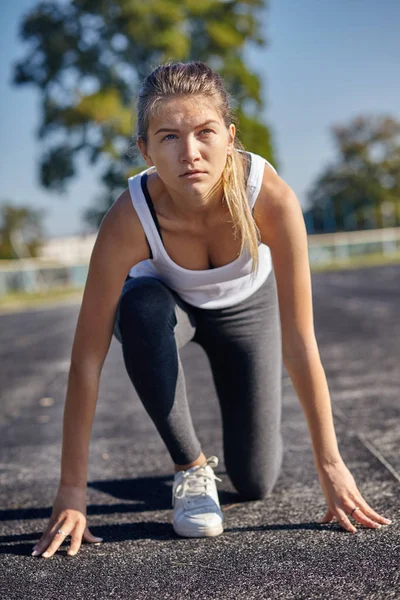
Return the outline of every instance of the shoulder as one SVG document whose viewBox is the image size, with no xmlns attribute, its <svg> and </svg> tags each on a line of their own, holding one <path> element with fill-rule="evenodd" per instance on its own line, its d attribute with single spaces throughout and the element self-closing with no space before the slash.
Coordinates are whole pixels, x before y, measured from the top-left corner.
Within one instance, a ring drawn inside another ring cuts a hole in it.
<svg viewBox="0 0 400 600">
<path fill-rule="evenodd" d="M 137 214 L 132 202 L 129 190 L 127 187 L 120 195 L 111 206 L 105 215 L 101 224 L 101 228 L 106 228 L 110 234 L 122 234 L 130 230 L 131 226 L 136 229 L 140 222 Z"/>
<path fill-rule="evenodd" d="M 280 229 L 290 225 L 290 229 L 303 228 L 304 222 L 301 206 L 295 193 L 288 183 L 283 179 L 269 163 L 265 161 L 260 190 L 254 206 L 253 212 L 255 221 L 261 233 L 261 241 L 269 246 L 277 236 Z"/>
<path fill-rule="evenodd" d="M 136 262 L 149 258 L 149 251 L 144 230 L 133 204 L 130 193 L 127 187 L 121 194 L 112 205 L 107 212 L 102 220 L 98 235 L 97 242 L 108 247 L 113 252 L 120 252 L 123 250 L 126 255 L 133 254 Z"/>
</svg>

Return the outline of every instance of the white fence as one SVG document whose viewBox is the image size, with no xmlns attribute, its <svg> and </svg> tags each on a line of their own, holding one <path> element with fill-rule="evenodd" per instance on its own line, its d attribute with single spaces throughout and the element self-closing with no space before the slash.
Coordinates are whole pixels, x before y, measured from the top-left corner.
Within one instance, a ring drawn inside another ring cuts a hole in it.
<svg viewBox="0 0 400 600">
<path fill-rule="evenodd" d="M 382 254 L 386 256 L 394 255 L 400 253 L 400 227 L 380 229 L 312 235 L 308 236 L 309 259 L 311 266 L 318 266 L 329 263 L 342 262 L 355 256 L 363 256 L 369 254 Z"/>
<path fill-rule="evenodd" d="M 63 265 L 61 264 L 46 264 L 34 259 L 20 259 L 12 261 L 0 261 L 0 297 L 13 292 L 32 292 L 45 291 L 53 288 L 81 288 L 85 285 L 88 269 L 88 264 Z"/>
<path fill-rule="evenodd" d="M 86 280 L 89 260 L 96 236 L 85 236 L 85 238 L 63 238 L 59 240 L 53 240 L 43 250 L 41 259 L 24 259 L 9 261 L 0 261 L 0 296 L 13 292 L 20 291 L 33 292 L 58 287 L 83 287 Z M 382 229 L 312 235 L 308 236 L 309 258 L 311 266 L 320 266 L 345 261 L 355 256 L 363 256 L 367 254 L 381 254 L 387 256 L 400 255 L 400 227 Z"/>
</svg>

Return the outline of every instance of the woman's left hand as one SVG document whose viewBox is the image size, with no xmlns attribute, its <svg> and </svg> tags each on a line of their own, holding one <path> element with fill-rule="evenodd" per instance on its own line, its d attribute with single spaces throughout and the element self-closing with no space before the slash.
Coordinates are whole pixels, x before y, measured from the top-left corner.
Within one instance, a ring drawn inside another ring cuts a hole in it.
<svg viewBox="0 0 400 600">
<path fill-rule="evenodd" d="M 391 521 L 380 515 L 372 509 L 362 497 L 358 489 L 354 478 L 343 461 L 340 459 L 334 463 L 327 466 L 317 468 L 319 478 L 328 506 L 327 512 L 323 518 L 317 520 L 318 523 L 330 523 L 335 517 L 342 527 L 349 532 L 355 533 L 357 530 L 351 522 L 349 518 L 351 513 L 354 520 L 363 525 L 370 528 L 378 528 L 383 524 L 390 524 Z M 357 506 L 358 508 L 353 513 L 352 511 Z"/>
</svg>

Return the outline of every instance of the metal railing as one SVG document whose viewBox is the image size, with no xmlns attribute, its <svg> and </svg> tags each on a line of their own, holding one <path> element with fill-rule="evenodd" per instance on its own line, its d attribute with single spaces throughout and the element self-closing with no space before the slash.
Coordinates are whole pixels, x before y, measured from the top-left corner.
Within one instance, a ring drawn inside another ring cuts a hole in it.
<svg viewBox="0 0 400 600">
<path fill-rule="evenodd" d="M 400 227 L 382 229 L 308 235 L 309 260 L 311 267 L 317 267 L 350 261 L 353 257 L 371 254 L 376 254 L 388 257 L 400 255 Z M 48 262 L 38 259 L 0 260 L 0 297 L 13 292 L 35 292 L 58 288 L 83 288 L 86 280 L 91 249 L 86 260 L 76 264 L 67 264 L 59 262 Z"/>
<path fill-rule="evenodd" d="M 357 256 L 364 256 L 370 254 L 381 254 L 386 257 L 398 254 L 400 251 L 400 227 L 394 227 L 390 228 L 323 234 L 308 235 L 309 260 L 311 266 L 320 266 L 327 263 L 343 262 Z"/>
</svg>

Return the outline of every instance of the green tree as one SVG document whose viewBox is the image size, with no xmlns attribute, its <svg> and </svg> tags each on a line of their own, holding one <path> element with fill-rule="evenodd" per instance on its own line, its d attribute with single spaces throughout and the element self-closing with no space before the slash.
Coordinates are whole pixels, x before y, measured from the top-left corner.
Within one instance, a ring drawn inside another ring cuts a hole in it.
<svg viewBox="0 0 400 600">
<path fill-rule="evenodd" d="M 244 52 L 247 44 L 266 45 L 260 26 L 260 15 L 267 7 L 267 0 L 73 0 L 69 2 L 41 2 L 25 16 L 21 25 L 21 38 L 29 44 L 27 56 L 15 66 L 14 77 L 15 84 L 33 84 L 40 89 L 42 114 L 38 135 L 46 146 L 40 160 L 40 180 L 44 187 L 63 192 L 70 180 L 75 176 L 83 154 L 93 163 L 102 164 L 105 193 L 98 201 L 102 208 L 89 211 L 87 218 L 96 224 L 115 198 L 117 192 L 126 187 L 126 178 L 141 169 L 139 158 L 129 158 L 128 151 L 133 128 L 132 103 L 146 74 L 158 64 L 169 61 L 203 60 L 223 76 L 236 104 L 240 124 L 239 135 L 244 145 L 275 163 L 269 129 L 262 121 L 263 102 L 260 78 L 245 65 Z"/>
<path fill-rule="evenodd" d="M 389 223 L 400 223 L 400 122 L 389 116 L 357 116 L 347 125 L 334 125 L 332 129 L 338 153 L 337 161 L 326 168 L 313 185 L 308 197 L 311 212 L 315 219 L 316 230 L 322 229 L 322 218 L 324 211 L 329 204 L 333 205 L 333 210 L 337 229 L 342 230 L 358 228 L 383 227 Z"/>
<path fill-rule="evenodd" d="M 15 259 L 29 257 L 36 257 L 44 239 L 42 220 L 43 222 L 43 211 L 35 210 L 28 207 L 17 207 L 8 202 L 3 202 L 0 208 L 0 259 Z"/>
</svg>

